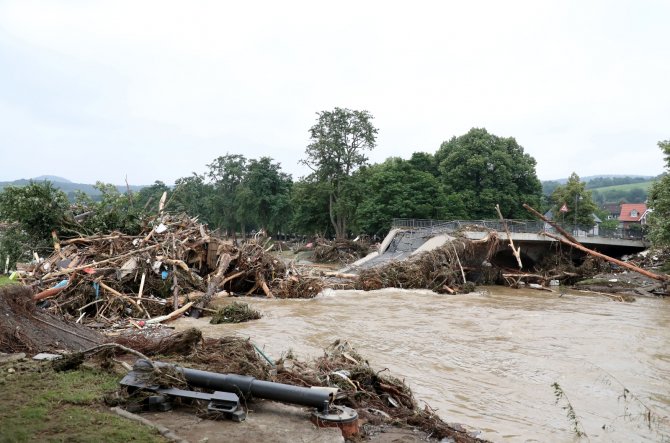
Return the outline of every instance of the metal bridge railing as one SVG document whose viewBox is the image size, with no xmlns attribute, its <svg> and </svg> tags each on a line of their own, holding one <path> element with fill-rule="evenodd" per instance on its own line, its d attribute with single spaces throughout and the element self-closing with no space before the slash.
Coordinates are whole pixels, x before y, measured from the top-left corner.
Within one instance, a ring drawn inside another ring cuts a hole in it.
<svg viewBox="0 0 670 443">
<path fill-rule="evenodd" d="M 503 232 L 505 228 L 503 222 L 499 220 L 458 220 L 448 221 L 424 219 L 394 219 L 391 227 L 413 231 L 409 235 L 413 237 L 425 237 L 441 233 L 457 231 L 463 228 L 483 228 Z M 585 228 L 568 224 L 559 224 L 567 231 L 578 237 L 584 236 L 591 237 L 600 237 L 618 239 L 644 240 L 644 234 L 640 230 L 624 229 L 620 228 L 611 230 L 599 229 L 599 227 Z M 505 222 L 510 232 L 515 233 L 538 233 L 542 231 L 555 232 L 555 229 L 548 224 L 541 221 L 507 219 Z"/>
</svg>

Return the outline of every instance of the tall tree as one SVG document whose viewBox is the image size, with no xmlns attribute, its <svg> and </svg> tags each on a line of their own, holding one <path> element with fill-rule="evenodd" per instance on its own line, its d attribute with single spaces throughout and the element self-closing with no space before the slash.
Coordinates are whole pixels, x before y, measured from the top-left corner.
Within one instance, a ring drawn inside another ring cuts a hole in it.
<svg viewBox="0 0 670 443">
<path fill-rule="evenodd" d="M 346 236 L 349 223 L 353 213 L 352 208 L 352 203 L 345 190 L 352 175 L 356 170 L 367 163 L 366 150 L 371 150 L 375 147 L 377 130 L 371 123 L 372 115 L 367 112 L 340 108 L 334 110 L 319 112 L 317 123 L 309 130 L 311 142 L 306 149 L 307 158 L 301 161 L 311 169 L 317 180 L 328 184 L 328 211 L 330 220 L 338 239 Z"/>
<path fill-rule="evenodd" d="M 168 193 L 168 203 L 165 210 L 180 212 L 184 212 L 192 216 L 198 216 L 200 221 L 204 223 L 210 223 L 215 226 L 220 216 L 213 206 L 214 190 L 214 186 L 206 182 L 205 176 L 194 172 L 192 175 L 180 178 L 175 181 L 175 186 L 172 194 Z"/>
<path fill-rule="evenodd" d="M 597 206 L 593 201 L 590 191 L 585 190 L 586 183 L 581 181 L 579 176 L 573 172 L 568 179 L 565 185 L 559 185 L 554 191 L 552 195 L 554 218 L 560 222 L 558 214 L 564 214 L 559 217 L 563 219 L 565 225 L 577 227 L 588 230 L 595 225 L 594 214 L 597 210 Z M 561 213 L 560 210 L 565 205 L 569 211 Z"/>
<path fill-rule="evenodd" d="M 290 203 L 292 210 L 292 215 L 290 225 L 291 230 L 294 232 L 311 235 L 316 234 L 324 236 L 333 234 L 334 230 L 329 217 L 329 187 L 327 183 L 317 181 L 313 174 L 308 177 L 302 179 L 294 183 L 290 199 Z"/>
<path fill-rule="evenodd" d="M 249 160 L 246 174 L 243 180 L 242 188 L 244 189 L 244 204 L 249 207 L 242 219 L 252 222 L 258 227 L 276 233 L 286 226 L 290 218 L 290 210 L 289 197 L 292 181 L 291 176 L 281 171 L 280 163 L 276 163 L 269 157 L 262 157 L 258 160 Z"/>
<path fill-rule="evenodd" d="M 477 219 L 492 218 L 496 217 L 495 205 L 499 204 L 505 218 L 525 218 L 529 217 L 522 204 L 536 205 L 540 202 L 542 187 L 535 170 L 536 160 L 525 152 L 513 137 L 503 138 L 490 134 L 484 129 L 473 128 L 466 134 L 443 143 L 435 155 L 446 192 L 453 206 L 457 208 L 465 208 L 465 217 Z"/>
<path fill-rule="evenodd" d="M 649 194 L 649 206 L 652 210 L 649 216 L 650 238 L 653 243 L 658 246 L 670 246 L 670 176 L 667 172 L 670 172 L 670 140 L 665 140 L 658 143 L 659 148 L 663 151 L 666 164 L 666 174 L 652 184 Z"/>
<path fill-rule="evenodd" d="M 52 248 L 51 230 L 60 231 L 66 219 L 69 205 L 66 194 L 52 185 L 50 181 L 36 182 L 31 181 L 27 186 L 7 186 L 0 193 L 0 221 L 5 222 L 9 225 L 0 231 L 0 256 L 9 257 L 11 265 L 22 259 L 30 259 L 31 251 L 37 251 L 41 254 L 48 253 Z"/>
<path fill-rule="evenodd" d="M 238 218 L 238 207 L 240 200 L 238 196 L 238 189 L 241 185 L 247 171 L 247 160 L 243 155 L 235 154 L 227 154 L 216 159 L 208 165 L 209 169 L 208 175 L 214 187 L 214 194 L 212 197 L 212 206 L 214 219 L 210 221 L 234 234 L 240 221 Z"/>
<path fill-rule="evenodd" d="M 164 182 L 157 180 L 152 185 L 142 188 L 135 196 L 135 203 L 137 207 L 142 208 L 151 213 L 157 213 L 160 200 L 164 192 L 170 192 L 171 190 Z"/>
</svg>

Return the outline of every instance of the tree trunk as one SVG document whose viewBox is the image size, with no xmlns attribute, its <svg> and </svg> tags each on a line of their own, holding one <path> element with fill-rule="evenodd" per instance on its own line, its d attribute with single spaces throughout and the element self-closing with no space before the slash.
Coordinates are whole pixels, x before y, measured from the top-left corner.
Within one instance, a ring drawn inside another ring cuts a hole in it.
<svg viewBox="0 0 670 443">
<path fill-rule="evenodd" d="M 338 226 L 335 218 L 333 206 L 333 195 L 334 194 L 330 193 L 329 198 L 329 217 L 332 225 L 335 230 L 336 234 L 336 238 L 338 234 Z"/>
</svg>

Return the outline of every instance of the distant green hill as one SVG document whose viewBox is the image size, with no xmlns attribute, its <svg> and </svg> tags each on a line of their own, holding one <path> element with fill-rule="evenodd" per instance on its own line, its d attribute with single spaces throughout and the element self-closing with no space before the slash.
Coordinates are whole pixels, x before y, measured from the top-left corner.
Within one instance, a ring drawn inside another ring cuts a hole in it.
<svg viewBox="0 0 670 443">
<path fill-rule="evenodd" d="M 622 193 L 631 191 L 634 189 L 642 189 L 646 195 L 650 184 L 657 177 L 649 176 L 634 176 L 612 175 L 599 175 L 593 176 L 580 177 L 580 180 L 586 183 L 586 190 L 597 190 L 600 192 L 604 191 L 610 194 L 615 191 Z M 550 196 L 557 187 L 563 185 L 567 182 L 568 178 L 560 178 L 562 179 L 542 181 L 543 195 Z"/>
<path fill-rule="evenodd" d="M 0 182 L 0 191 L 7 186 L 17 186 L 19 187 L 28 185 L 31 180 L 34 182 L 49 181 L 53 184 L 53 186 L 61 190 L 68 195 L 68 198 L 73 199 L 76 191 L 80 191 L 94 198 L 98 197 L 102 194 L 91 184 L 74 183 L 66 179 L 60 177 L 50 176 L 40 176 L 30 180 L 28 179 L 23 179 L 11 181 Z M 129 187 L 132 192 L 138 192 L 146 186 L 142 185 Z M 125 193 L 127 190 L 127 186 L 116 185 L 117 190 L 121 193 Z M 57 181 L 54 179 L 64 180 L 66 181 Z"/>
<path fill-rule="evenodd" d="M 654 180 L 650 180 L 642 182 L 626 184 L 594 188 L 590 189 L 593 191 L 603 192 L 614 191 L 629 191 L 637 188 L 644 189 L 647 193 Z"/>
<path fill-rule="evenodd" d="M 629 203 L 644 203 L 647 199 L 650 186 L 654 181 L 652 180 L 643 182 L 617 185 L 590 189 L 594 199 L 597 203 L 618 203 L 622 201 Z"/>
</svg>

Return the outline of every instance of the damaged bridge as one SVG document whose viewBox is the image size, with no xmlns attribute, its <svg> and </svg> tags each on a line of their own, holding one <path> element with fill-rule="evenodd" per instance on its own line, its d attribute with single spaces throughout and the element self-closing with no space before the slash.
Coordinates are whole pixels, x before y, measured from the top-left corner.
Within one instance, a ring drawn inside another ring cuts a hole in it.
<svg viewBox="0 0 670 443">
<path fill-rule="evenodd" d="M 395 219 L 391 230 L 380 245 L 379 250 L 354 263 L 345 270 L 350 272 L 375 267 L 388 262 L 403 260 L 420 253 L 438 248 L 457 237 L 463 237 L 473 240 L 482 240 L 491 232 L 496 232 L 501 241 L 490 260 L 496 265 L 516 267 L 516 260 L 507 244 L 507 236 L 503 222 L 495 220 L 439 221 L 435 220 Z M 504 220 L 516 247 L 520 246 L 524 267 L 531 267 L 546 255 L 555 252 L 556 248 L 563 247 L 554 239 L 544 236 L 542 232 L 557 234 L 553 227 L 545 223 L 525 220 Z M 625 232 L 621 230 L 605 231 L 594 229 L 589 231 L 574 229 L 572 233 L 579 242 L 589 248 L 610 256 L 617 257 L 642 251 L 650 245 L 638 232 Z M 582 252 L 574 250 L 575 258 L 579 258 Z"/>
</svg>

